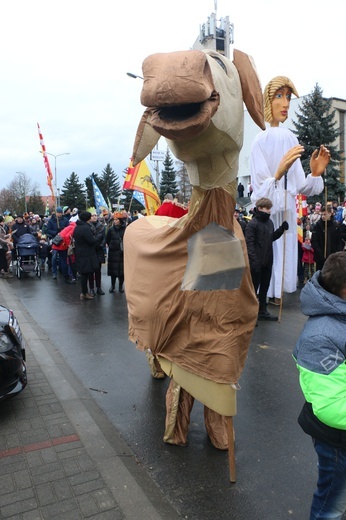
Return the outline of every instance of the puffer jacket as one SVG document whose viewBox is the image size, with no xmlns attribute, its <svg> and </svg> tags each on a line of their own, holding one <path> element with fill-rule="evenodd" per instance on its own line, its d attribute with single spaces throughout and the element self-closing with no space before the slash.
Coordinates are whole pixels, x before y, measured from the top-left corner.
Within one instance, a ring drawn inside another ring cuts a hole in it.
<svg viewBox="0 0 346 520">
<path fill-rule="evenodd" d="M 317 271 L 304 287 L 301 293 L 301 308 L 303 313 L 309 317 L 295 347 L 293 356 L 296 361 L 299 372 L 299 380 L 306 402 L 300 415 L 298 421 L 305 432 L 315 438 L 346 449 L 346 300 L 328 292 L 319 284 L 319 278 L 321 271 Z"/>
</svg>

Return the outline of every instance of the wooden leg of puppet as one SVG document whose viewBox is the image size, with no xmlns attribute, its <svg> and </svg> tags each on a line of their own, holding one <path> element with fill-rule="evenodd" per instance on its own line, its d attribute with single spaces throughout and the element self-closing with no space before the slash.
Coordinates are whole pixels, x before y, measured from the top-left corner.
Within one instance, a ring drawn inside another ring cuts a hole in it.
<svg viewBox="0 0 346 520">
<path fill-rule="evenodd" d="M 228 441 L 228 456 L 229 460 L 230 478 L 230 482 L 234 483 L 235 481 L 236 483 L 236 473 L 235 454 L 234 433 L 233 422 L 233 418 L 229 416 L 225 419 L 227 419 Z"/>
<path fill-rule="evenodd" d="M 146 351 L 146 355 L 148 362 L 149 366 L 152 377 L 157 379 L 161 379 L 165 378 L 165 374 L 161 367 L 159 362 L 155 356 L 148 350 Z"/>
<path fill-rule="evenodd" d="M 204 420 L 207 433 L 214 447 L 221 450 L 228 450 L 228 428 L 227 421 L 226 417 L 220 414 L 205 406 L 204 407 Z"/>
<path fill-rule="evenodd" d="M 194 401 L 194 398 L 172 379 L 171 380 L 166 395 L 166 420 L 164 437 L 163 438 L 164 442 L 176 445 L 183 446 L 187 446 L 187 438 L 190 421 L 190 416 Z"/>
</svg>

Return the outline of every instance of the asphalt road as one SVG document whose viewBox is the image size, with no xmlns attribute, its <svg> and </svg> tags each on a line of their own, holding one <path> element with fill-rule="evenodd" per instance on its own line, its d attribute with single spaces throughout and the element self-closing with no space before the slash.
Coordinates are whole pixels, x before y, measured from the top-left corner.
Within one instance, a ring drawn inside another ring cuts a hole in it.
<svg viewBox="0 0 346 520">
<path fill-rule="evenodd" d="M 184 448 L 166 445 L 162 440 L 165 417 L 165 395 L 169 380 L 154 380 L 150 374 L 145 355 L 137 350 L 127 337 L 126 294 L 108 294 L 109 278 L 103 274 L 103 287 L 106 293 L 92 301 L 79 301 L 80 286 L 66 284 L 61 280 L 53 281 L 50 272 L 44 271 L 40 280 L 31 273 L 20 280 L 15 278 L 8 280 L 13 290 L 32 317 L 47 334 L 67 363 L 107 416 L 150 476 L 182 517 L 191 520 L 265 520 L 306 519 L 317 476 L 316 458 L 310 439 L 298 428 L 297 419 L 303 400 L 298 383 L 298 375 L 292 356 L 293 347 L 305 321 L 299 309 L 299 292 L 285 296 L 281 322 L 262 322 L 255 328 L 247 362 L 240 381 L 241 389 L 238 394 L 238 413 L 235 418 L 237 482 L 230 485 L 227 454 L 212 447 L 205 432 L 202 405 L 196 401 L 192 413 L 188 447 Z M 271 312 L 278 314 L 278 308 L 271 307 Z"/>
</svg>

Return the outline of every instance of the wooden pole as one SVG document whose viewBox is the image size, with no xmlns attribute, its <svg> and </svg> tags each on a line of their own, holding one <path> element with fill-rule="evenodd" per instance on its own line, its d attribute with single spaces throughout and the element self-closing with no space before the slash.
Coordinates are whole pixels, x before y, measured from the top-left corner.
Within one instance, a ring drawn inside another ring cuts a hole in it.
<svg viewBox="0 0 346 520">
<path fill-rule="evenodd" d="M 325 228 L 324 247 L 324 260 L 326 260 L 327 254 L 327 242 L 328 236 L 327 238 L 328 226 L 327 228 L 328 221 L 326 217 L 325 222 Z M 327 194 L 327 186 L 325 181 L 325 206 L 325 212 L 329 213 L 328 212 L 328 208 L 327 203 L 328 203 Z M 325 171 L 325 179 L 326 177 L 326 169 Z"/>
<path fill-rule="evenodd" d="M 227 423 L 228 445 L 228 458 L 229 462 L 230 482 L 235 484 L 236 480 L 236 472 L 235 455 L 234 436 L 233 419 L 230 415 L 226 417 Z"/>
<path fill-rule="evenodd" d="M 279 312 L 278 321 L 280 322 L 281 320 L 283 304 L 284 281 L 285 279 L 285 265 L 286 243 L 286 231 L 284 231 L 283 255 L 282 270 L 281 290 L 281 294 Z M 285 172 L 284 181 L 284 222 L 287 218 L 287 172 Z"/>
</svg>

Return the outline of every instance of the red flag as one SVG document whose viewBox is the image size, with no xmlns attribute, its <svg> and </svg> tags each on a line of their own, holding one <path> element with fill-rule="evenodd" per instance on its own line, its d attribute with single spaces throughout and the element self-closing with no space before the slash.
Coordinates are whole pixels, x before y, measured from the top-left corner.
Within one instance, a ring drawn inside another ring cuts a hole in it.
<svg viewBox="0 0 346 520">
<path fill-rule="evenodd" d="M 134 167 L 131 160 L 130 165 L 127 170 L 127 174 L 123 186 L 123 190 L 132 190 L 140 192 L 144 194 L 145 204 L 148 215 L 153 215 L 161 203 L 159 197 L 158 193 L 148 166 L 144 160 Z"/>
<path fill-rule="evenodd" d="M 42 152 L 44 163 L 47 173 L 47 183 L 50 188 L 52 196 L 52 200 L 54 203 L 55 199 L 55 196 L 53 187 L 52 183 L 53 179 L 53 175 L 50 166 L 43 139 L 39 124 L 37 123 L 38 130 L 40 141 L 41 146 L 42 148 Z"/>
</svg>

